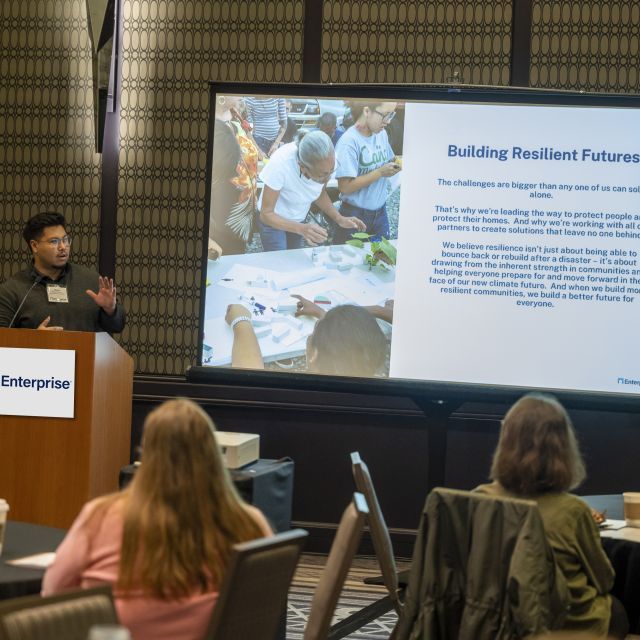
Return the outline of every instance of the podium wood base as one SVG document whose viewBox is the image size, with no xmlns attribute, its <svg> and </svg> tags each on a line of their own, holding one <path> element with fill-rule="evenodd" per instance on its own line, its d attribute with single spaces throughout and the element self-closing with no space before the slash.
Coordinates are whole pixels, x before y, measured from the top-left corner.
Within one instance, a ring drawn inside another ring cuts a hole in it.
<svg viewBox="0 0 640 640">
<path fill-rule="evenodd" d="M 75 418 L 46 418 L 22 416 L 0 416 L 0 497 L 6 499 L 10 506 L 9 519 L 57 527 L 68 528 L 85 502 L 93 497 L 117 490 L 119 469 L 129 461 L 131 422 L 133 367 L 132 360 L 107 333 L 57 332 L 17 329 L 0 329 L 0 347 L 16 347 L 36 349 L 68 349 L 76 352 Z"/>
</svg>

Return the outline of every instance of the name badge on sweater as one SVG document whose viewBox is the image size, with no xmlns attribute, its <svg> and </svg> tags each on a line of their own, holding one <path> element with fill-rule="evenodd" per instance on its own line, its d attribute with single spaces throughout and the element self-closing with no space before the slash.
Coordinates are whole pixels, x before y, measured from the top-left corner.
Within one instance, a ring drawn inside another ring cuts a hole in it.
<svg viewBox="0 0 640 640">
<path fill-rule="evenodd" d="M 49 302 L 58 303 L 69 303 L 67 289 L 65 286 L 51 284 L 47 284 L 47 296 Z"/>
</svg>

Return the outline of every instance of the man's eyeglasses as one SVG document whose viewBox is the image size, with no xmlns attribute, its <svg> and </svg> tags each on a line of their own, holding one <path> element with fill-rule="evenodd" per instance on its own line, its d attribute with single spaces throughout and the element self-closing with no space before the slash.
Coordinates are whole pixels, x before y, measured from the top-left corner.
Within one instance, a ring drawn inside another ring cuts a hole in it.
<svg viewBox="0 0 640 640">
<path fill-rule="evenodd" d="M 57 248 L 63 245 L 67 247 L 71 245 L 71 239 L 69 236 L 65 236 L 61 238 L 53 238 L 43 241 L 38 242 L 46 242 L 49 246 L 53 248 Z"/>
<path fill-rule="evenodd" d="M 382 122 L 386 123 L 390 123 L 392 121 L 396 114 L 396 112 L 394 111 L 386 113 L 381 112 L 374 108 L 373 111 L 377 114 L 382 117 Z"/>
</svg>

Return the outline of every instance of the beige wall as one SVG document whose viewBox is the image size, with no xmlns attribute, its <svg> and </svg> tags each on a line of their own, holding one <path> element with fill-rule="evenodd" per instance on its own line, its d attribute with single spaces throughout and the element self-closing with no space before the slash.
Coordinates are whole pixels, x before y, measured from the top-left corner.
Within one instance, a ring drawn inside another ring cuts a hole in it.
<svg viewBox="0 0 640 640">
<path fill-rule="evenodd" d="M 640 87 L 640 77 L 638 73 L 640 61 L 640 2 L 636 0 L 590 0 L 578 2 L 567 0 L 533 0 L 532 52 L 530 82 L 531 86 L 559 89 L 637 93 Z"/>
<path fill-rule="evenodd" d="M 279 82 L 300 82 L 302 70 L 303 3 L 272 0 L 215 2 L 147 0 L 124 0 L 124 39 L 122 91 L 120 173 L 116 275 L 121 290 L 125 292 L 130 321 L 123 335 L 123 345 L 135 357 L 139 371 L 179 374 L 196 361 L 204 206 L 209 84 L 211 80 L 237 80 Z"/>
<path fill-rule="evenodd" d="M 74 250 L 78 261 L 90 265 L 96 265 L 98 252 L 100 177 L 101 156 L 94 153 L 93 100 L 91 73 L 91 47 L 86 26 L 85 0 L 1 0 L 0 5 L 0 157 L 0 280 L 4 280 L 26 263 L 28 252 L 21 238 L 24 220 L 43 209 L 62 211 L 73 222 Z"/>
<path fill-rule="evenodd" d="M 321 77 L 323 82 L 426 83 L 448 83 L 457 71 L 460 83 L 504 85 L 509 83 L 512 13 L 510 0 L 452 2 L 448 0 L 368 2 L 335 0 L 325 0 L 324 5 L 322 33 L 322 62 Z"/>
</svg>

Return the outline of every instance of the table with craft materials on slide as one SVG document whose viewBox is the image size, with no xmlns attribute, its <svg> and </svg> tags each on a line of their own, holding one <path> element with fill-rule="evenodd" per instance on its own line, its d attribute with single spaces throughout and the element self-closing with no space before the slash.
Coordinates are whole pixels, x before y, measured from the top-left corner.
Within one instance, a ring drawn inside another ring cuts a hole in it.
<svg viewBox="0 0 640 640">
<path fill-rule="evenodd" d="M 366 243 L 364 248 L 340 245 L 224 256 L 214 261 L 208 260 L 204 329 L 203 364 L 213 366 L 230 365 L 233 342 L 233 331 L 226 323 L 225 316 L 228 305 L 234 303 L 242 304 L 249 310 L 264 361 L 268 362 L 305 355 L 306 340 L 313 330 L 316 319 L 308 317 L 295 317 L 297 301 L 291 294 L 301 295 L 326 309 L 343 304 L 353 304 L 365 306 L 382 305 L 394 296 L 395 280 L 395 267 L 384 268 L 378 265 L 372 269 L 364 262 L 369 249 Z"/>
</svg>

